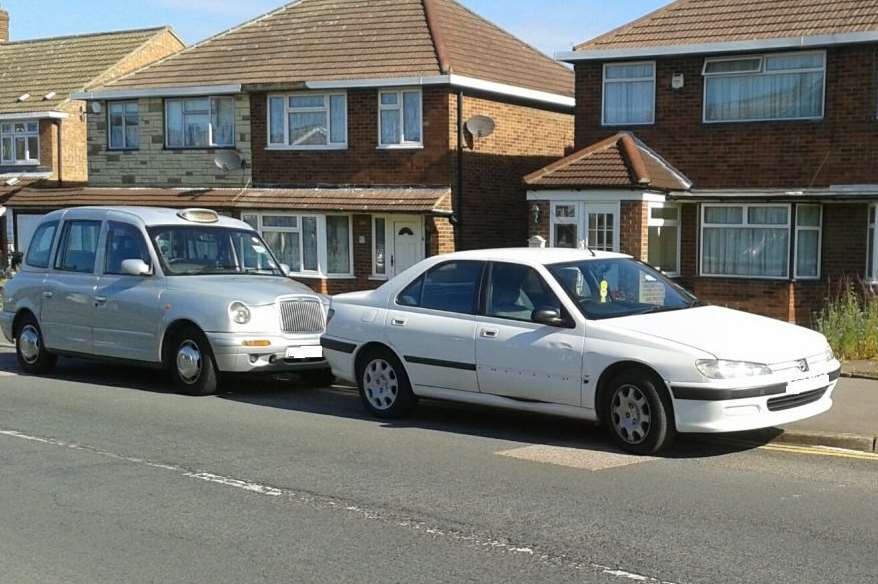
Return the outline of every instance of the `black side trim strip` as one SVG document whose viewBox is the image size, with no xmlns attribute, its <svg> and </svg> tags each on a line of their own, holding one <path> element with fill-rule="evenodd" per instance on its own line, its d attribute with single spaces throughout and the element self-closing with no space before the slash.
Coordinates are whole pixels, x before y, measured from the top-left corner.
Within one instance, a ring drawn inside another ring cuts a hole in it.
<svg viewBox="0 0 878 584">
<path fill-rule="evenodd" d="M 840 368 L 830 373 L 829 374 L 829 381 L 832 382 L 837 380 L 840 378 L 842 369 Z"/>
<path fill-rule="evenodd" d="M 462 363 L 426 358 L 411 356 L 405 356 L 405 360 L 410 363 L 446 368 L 470 371 L 476 371 L 477 369 L 475 364 Z"/>
<path fill-rule="evenodd" d="M 347 354 L 352 354 L 356 349 L 357 345 L 352 343 L 345 342 L 325 337 L 321 337 L 320 343 L 323 348 L 340 352 Z"/>
<path fill-rule="evenodd" d="M 674 386 L 672 389 L 675 399 L 701 401 L 724 401 L 784 394 L 786 391 L 786 384 L 778 384 L 769 386 L 746 389 L 720 389 L 684 386 Z"/>
</svg>

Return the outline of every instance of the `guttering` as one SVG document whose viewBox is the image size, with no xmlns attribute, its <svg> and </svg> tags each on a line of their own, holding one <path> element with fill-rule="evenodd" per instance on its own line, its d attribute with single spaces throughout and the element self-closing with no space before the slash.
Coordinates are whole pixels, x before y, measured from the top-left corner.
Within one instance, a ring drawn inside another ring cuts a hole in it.
<svg viewBox="0 0 878 584">
<path fill-rule="evenodd" d="M 190 86 L 180 87 L 142 88 L 120 89 L 110 89 L 76 92 L 70 97 L 75 100 L 86 100 L 84 101 L 160 97 L 176 97 L 199 96 L 228 95 L 241 93 L 242 84 L 226 84 L 224 85 Z"/>
<path fill-rule="evenodd" d="M 878 31 L 869 31 L 831 35 L 808 36 L 697 44 L 686 44 L 671 46 L 604 49 L 590 49 L 562 52 L 555 55 L 556 60 L 572 63 L 587 61 L 599 61 L 698 54 L 700 55 L 747 52 L 771 50 L 816 48 L 863 43 L 878 43 Z"/>
<path fill-rule="evenodd" d="M 0 121 L 6 121 L 26 119 L 28 120 L 43 119 L 51 119 L 62 120 L 68 118 L 70 115 L 64 112 L 52 111 L 45 112 L 15 113 L 0 113 Z"/>
</svg>

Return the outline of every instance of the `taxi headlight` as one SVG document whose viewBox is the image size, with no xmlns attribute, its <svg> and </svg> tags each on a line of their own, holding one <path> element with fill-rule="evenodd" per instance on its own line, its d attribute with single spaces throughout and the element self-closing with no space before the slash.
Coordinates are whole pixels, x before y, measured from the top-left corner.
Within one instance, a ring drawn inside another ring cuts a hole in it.
<svg viewBox="0 0 878 584">
<path fill-rule="evenodd" d="M 766 375 L 770 375 L 772 372 L 770 368 L 763 364 L 747 362 L 723 360 L 700 360 L 696 362 L 696 366 L 700 373 L 704 376 L 711 379 L 733 379 L 754 377 Z"/>
<path fill-rule="evenodd" d="M 251 318 L 251 313 L 248 307 L 243 302 L 233 302 L 229 307 L 229 316 L 232 321 L 240 325 L 244 325 L 250 322 Z"/>
</svg>

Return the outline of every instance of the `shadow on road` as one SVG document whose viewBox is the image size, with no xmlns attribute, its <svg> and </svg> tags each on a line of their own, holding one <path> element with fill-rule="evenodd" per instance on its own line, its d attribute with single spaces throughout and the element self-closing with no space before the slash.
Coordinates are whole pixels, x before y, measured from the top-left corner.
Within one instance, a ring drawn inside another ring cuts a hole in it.
<svg viewBox="0 0 878 584">
<path fill-rule="evenodd" d="M 371 421 L 387 429 L 416 428 L 525 443 L 596 451 L 618 452 L 602 430 L 592 423 L 537 414 L 422 399 L 412 417 L 398 421 L 377 420 L 365 411 L 355 388 L 337 385 L 330 389 L 316 390 L 303 383 L 296 375 L 287 379 L 256 376 L 233 376 L 224 380 L 219 398 L 257 406 L 329 416 Z M 47 379 L 88 384 L 100 389 L 137 390 L 163 394 L 175 393 L 170 381 L 163 371 L 100 363 L 75 359 L 60 359 L 58 368 Z M 663 458 L 705 458 L 746 451 L 770 441 L 782 432 L 777 429 L 729 442 L 711 437 L 687 436 L 680 439 Z M 0 351 L 0 372 L 18 373 L 14 353 Z"/>
</svg>

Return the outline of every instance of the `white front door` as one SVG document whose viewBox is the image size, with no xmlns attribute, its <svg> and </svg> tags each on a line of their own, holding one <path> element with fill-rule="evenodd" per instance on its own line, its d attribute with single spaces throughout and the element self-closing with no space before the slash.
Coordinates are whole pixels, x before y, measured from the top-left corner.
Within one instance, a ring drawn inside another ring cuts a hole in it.
<svg viewBox="0 0 878 584">
<path fill-rule="evenodd" d="M 598 251 L 619 251 L 620 204 L 616 203 L 597 203 L 581 202 L 554 202 L 551 206 L 551 227 L 550 242 L 552 247 L 573 248 L 587 248 Z"/>
<path fill-rule="evenodd" d="M 392 256 L 391 261 L 392 275 L 400 274 L 423 259 L 423 239 L 421 235 L 421 220 L 393 220 Z"/>
</svg>

